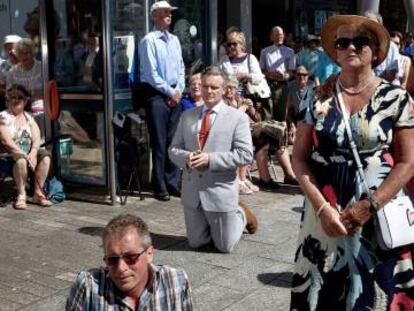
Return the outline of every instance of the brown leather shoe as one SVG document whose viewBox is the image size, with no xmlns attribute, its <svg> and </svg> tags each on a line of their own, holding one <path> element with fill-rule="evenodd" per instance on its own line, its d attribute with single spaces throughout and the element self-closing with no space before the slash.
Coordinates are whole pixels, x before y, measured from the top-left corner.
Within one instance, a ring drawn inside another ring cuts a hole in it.
<svg viewBox="0 0 414 311">
<path fill-rule="evenodd" d="M 241 202 L 239 202 L 239 205 L 244 212 L 245 212 L 246 218 L 246 230 L 247 230 L 249 234 L 253 234 L 257 231 L 258 223 L 256 218 L 252 211 L 245 203 Z"/>
</svg>

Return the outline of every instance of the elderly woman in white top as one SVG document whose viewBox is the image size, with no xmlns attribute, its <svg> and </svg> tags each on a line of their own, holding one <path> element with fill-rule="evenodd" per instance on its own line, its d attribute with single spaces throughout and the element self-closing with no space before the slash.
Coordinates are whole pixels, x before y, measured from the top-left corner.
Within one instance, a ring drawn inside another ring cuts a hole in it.
<svg viewBox="0 0 414 311">
<path fill-rule="evenodd" d="M 250 82 L 253 84 L 259 84 L 264 77 L 261 71 L 259 63 L 256 57 L 252 54 L 246 52 L 246 42 L 244 33 L 240 31 L 235 31 L 228 33 L 226 45 L 227 49 L 227 54 L 220 59 L 219 66 L 222 71 L 230 78 L 235 77 L 239 82 L 239 87 L 238 91 L 240 96 L 245 97 L 246 94 L 245 89 L 245 83 Z"/>
<path fill-rule="evenodd" d="M 29 92 L 31 105 L 28 108 L 35 117 L 37 122 L 41 129 L 44 127 L 43 122 L 44 109 L 43 102 L 43 85 L 41 63 L 34 58 L 34 44 L 32 40 L 27 38 L 24 38 L 16 43 L 16 53 L 19 63 L 12 67 L 7 77 L 6 84 L 7 89 L 10 85 L 17 84 L 22 86 Z"/>
<path fill-rule="evenodd" d="M 17 209 L 26 209 L 26 198 L 25 185 L 29 169 L 34 171 L 34 189 L 33 202 L 43 207 L 51 206 L 52 204 L 45 196 L 42 190 L 49 171 L 50 163 L 50 158 L 46 150 L 40 149 L 40 132 L 38 127 L 32 116 L 24 110 L 29 94 L 29 92 L 21 85 L 14 84 L 8 88 L 6 95 L 8 105 L 8 109 L 0 112 L 0 151 L 2 164 L 6 164 L 12 168 L 13 175 L 17 188 L 17 198 L 14 207 Z"/>
</svg>

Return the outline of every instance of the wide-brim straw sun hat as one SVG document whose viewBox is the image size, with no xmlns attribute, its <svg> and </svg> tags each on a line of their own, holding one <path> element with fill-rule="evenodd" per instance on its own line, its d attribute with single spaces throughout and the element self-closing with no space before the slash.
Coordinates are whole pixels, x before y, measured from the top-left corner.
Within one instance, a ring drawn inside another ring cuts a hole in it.
<svg viewBox="0 0 414 311">
<path fill-rule="evenodd" d="M 322 29 L 321 34 L 322 47 L 331 59 L 337 63 L 337 51 L 335 47 L 335 42 L 338 28 L 345 25 L 355 25 L 359 27 L 363 26 L 377 37 L 378 45 L 376 53 L 376 57 L 373 61 L 372 66 L 375 67 L 382 63 L 387 56 L 390 44 L 390 35 L 383 25 L 366 17 L 357 15 L 337 15 L 329 18 Z"/>
</svg>

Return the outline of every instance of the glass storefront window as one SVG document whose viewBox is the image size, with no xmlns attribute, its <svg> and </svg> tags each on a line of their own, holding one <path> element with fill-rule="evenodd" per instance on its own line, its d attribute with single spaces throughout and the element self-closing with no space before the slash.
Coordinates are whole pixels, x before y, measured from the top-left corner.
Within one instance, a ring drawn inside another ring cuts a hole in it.
<svg viewBox="0 0 414 311">
<path fill-rule="evenodd" d="M 49 66 L 52 72 L 51 78 L 57 82 L 60 96 L 61 113 L 56 125 L 57 134 L 62 136 L 59 140 L 59 164 L 63 178 L 68 181 L 106 185 L 106 173 L 105 112 L 103 88 L 104 83 L 102 11 L 103 0 L 54 0 L 47 5 L 53 5 L 53 9 L 59 18 L 48 20 L 48 29 L 55 29 L 55 33 L 50 37 L 54 39 L 48 42 Z"/>
<path fill-rule="evenodd" d="M 199 71 L 202 66 L 205 53 L 205 48 L 203 43 L 203 39 L 206 35 L 206 26 L 204 23 L 205 1 L 197 0 L 192 1 L 176 0 L 170 1 L 170 4 L 179 8 L 173 12 L 173 21 L 170 30 L 173 33 L 179 38 L 181 45 L 183 58 L 187 74 Z"/>
</svg>

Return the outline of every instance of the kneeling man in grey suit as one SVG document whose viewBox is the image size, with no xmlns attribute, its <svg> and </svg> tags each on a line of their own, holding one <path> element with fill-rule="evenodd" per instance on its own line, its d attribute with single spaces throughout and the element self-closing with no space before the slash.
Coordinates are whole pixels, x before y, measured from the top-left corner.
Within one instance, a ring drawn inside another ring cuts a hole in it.
<svg viewBox="0 0 414 311">
<path fill-rule="evenodd" d="M 169 150 L 170 159 L 179 167 L 183 168 L 182 187 L 182 202 L 184 206 L 185 221 L 189 246 L 196 248 L 206 245 L 212 241 L 217 249 L 222 252 L 231 252 L 238 243 L 245 228 L 251 233 L 256 232 L 257 222 L 251 210 L 244 205 L 239 206 L 239 188 L 236 171 L 237 167 L 252 163 L 253 157 L 252 140 L 247 116 L 238 110 L 228 106 L 222 100 L 225 80 L 221 71 L 216 67 L 208 67 L 202 74 L 202 94 L 204 105 L 194 109 L 185 111 L 182 115 Z"/>
</svg>

